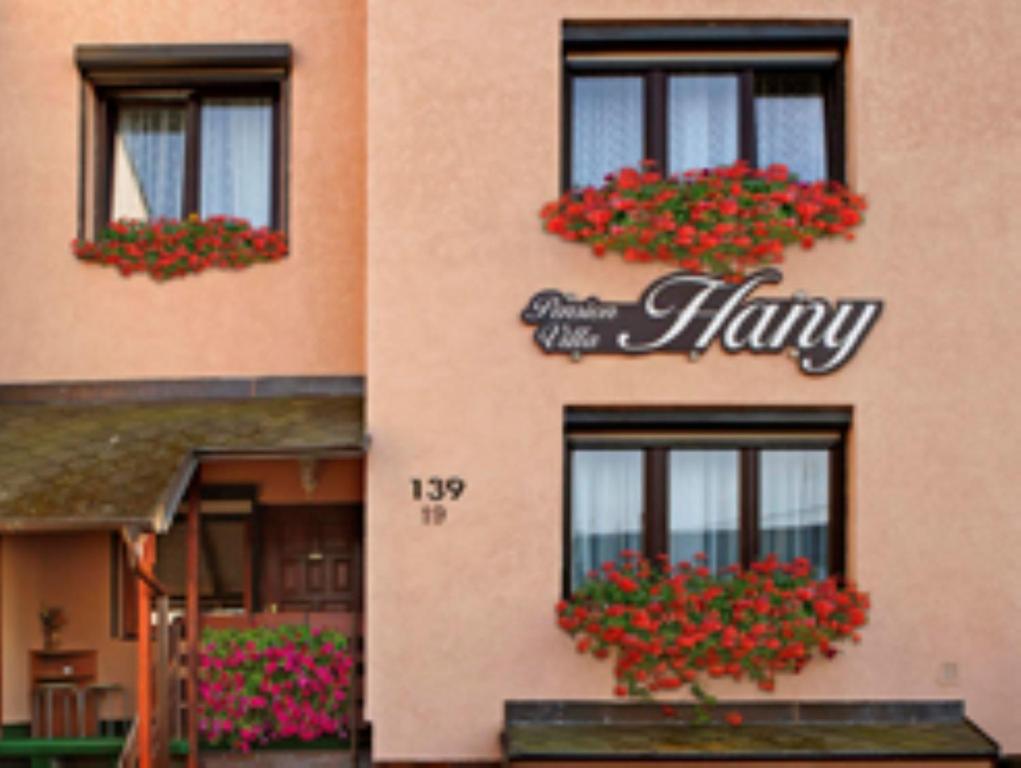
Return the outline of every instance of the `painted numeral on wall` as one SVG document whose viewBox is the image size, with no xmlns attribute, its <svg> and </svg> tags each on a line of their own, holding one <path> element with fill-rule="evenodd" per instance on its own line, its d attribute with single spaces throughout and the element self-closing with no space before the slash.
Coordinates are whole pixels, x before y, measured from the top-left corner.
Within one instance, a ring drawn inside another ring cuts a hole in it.
<svg viewBox="0 0 1021 768">
<path fill-rule="evenodd" d="M 458 476 L 440 477 L 435 475 L 425 479 L 415 477 L 411 479 L 412 495 L 413 500 L 418 501 L 424 500 L 434 502 L 438 502 L 446 500 L 455 501 L 462 495 L 466 487 L 465 481 Z"/>
<path fill-rule="evenodd" d="M 422 521 L 424 525 L 441 525 L 445 522 L 447 515 L 446 508 L 440 504 L 427 505 L 422 506 Z"/>
</svg>

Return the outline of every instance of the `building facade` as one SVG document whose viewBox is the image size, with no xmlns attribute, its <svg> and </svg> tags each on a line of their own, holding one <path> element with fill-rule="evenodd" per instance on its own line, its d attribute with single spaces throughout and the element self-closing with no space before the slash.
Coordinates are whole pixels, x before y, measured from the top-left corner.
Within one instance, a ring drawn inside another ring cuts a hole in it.
<svg viewBox="0 0 1021 768">
<path fill-rule="evenodd" d="M 254 430 L 223 443 L 223 431 L 176 428 L 175 443 L 202 473 L 197 485 L 254 487 L 251 508 L 360 508 L 348 536 L 357 540 L 364 621 L 364 710 L 376 762 L 496 761 L 507 699 L 591 700 L 610 697 L 612 669 L 578 654 L 554 622 L 553 605 L 626 536 L 687 556 L 704 540 L 721 566 L 776 547 L 852 578 L 870 592 L 873 610 L 859 646 L 778 683 L 773 697 L 788 700 L 956 699 L 1006 753 L 1021 752 L 1015 658 L 1021 576 L 1010 564 L 1021 539 L 1016 515 L 1019 406 L 1014 396 L 1017 268 L 1010 265 L 1019 146 L 1014 78 L 1021 14 L 1011 1 L 850 0 L 465 2 L 36 3 L 7 0 L 0 11 L 0 69 L 7 110 L 0 128 L 6 275 L 0 283 L 0 371 L 13 409 L 36 397 L 54 408 L 73 401 L 57 384 L 82 383 L 73 402 L 217 402 L 228 396 L 268 408 L 273 396 L 357 399 L 359 412 L 302 410 L 279 434 L 260 427 L 272 416 L 253 411 Z M 853 355 L 825 375 L 807 375 L 789 354 L 728 354 L 716 342 L 700 353 L 545 355 L 520 314 L 542 290 L 631 303 L 670 266 L 603 255 L 544 232 L 538 210 L 569 187 L 599 183 L 603 173 L 653 157 L 670 171 L 731 163 L 749 154 L 796 168 L 805 179 L 839 179 L 869 200 L 853 243 L 834 237 L 786 253 L 781 280 L 756 295 L 873 299 L 883 307 Z M 10 505 L 2 541 L 3 723 L 31 720 L 28 653 L 39 644 L 34 615 L 44 603 L 68 608 L 64 645 L 97 650 L 99 679 L 125 685 L 135 707 L 137 641 L 118 639 L 113 532 L 157 533 L 156 572 L 170 536 L 185 483 L 160 519 L 145 508 L 102 517 L 41 510 L 36 524 Z M 286 231 L 289 255 L 278 263 L 158 281 L 75 260 L 68 241 L 92 237 L 106 218 L 236 214 Z M 218 559 L 247 611 L 270 611 L 269 587 L 226 538 Z M 721 700 L 770 698 L 746 684 L 712 681 Z M 780 509 L 796 496 L 822 506 L 793 523 Z M 684 505 L 716 509 L 714 522 L 682 523 Z M 203 412 L 187 418 L 222 427 L 243 417 Z M 787 543 L 768 537 L 770 521 L 802 531 Z M 648 473 L 654 460 L 672 482 L 657 492 Z M 126 456 L 123 471 L 143 475 L 146 464 Z M 75 506 L 65 494 L 35 504 Z M 657 504 L 665 518 L 652 530 L 649 510 Z M 153 478 L 158 497 L 176 475 Z M 159 398 L 139 388 L 169 381 Z M 754 505 L 740 491 L 754 486 L 762 498 Z M 218 109 L 227 127 L 216 150 Z M 234 382 L 217 395 L 212 378 Z"/>
</svg>

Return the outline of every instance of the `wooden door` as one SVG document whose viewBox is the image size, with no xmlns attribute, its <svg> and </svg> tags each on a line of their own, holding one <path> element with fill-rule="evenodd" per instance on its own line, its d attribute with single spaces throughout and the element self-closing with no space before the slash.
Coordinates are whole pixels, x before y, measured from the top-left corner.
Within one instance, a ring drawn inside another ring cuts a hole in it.
<svg viewBox="0 0 1021 768">
<path fill-rule="evenodd" d="M 362 509 L 360 504 L 324 507 L 268 507 L 261 510 L 261 605 L 264 612 L 360 612 L 362 603 L 361 554 L 362 524 Z"/>
</svg>

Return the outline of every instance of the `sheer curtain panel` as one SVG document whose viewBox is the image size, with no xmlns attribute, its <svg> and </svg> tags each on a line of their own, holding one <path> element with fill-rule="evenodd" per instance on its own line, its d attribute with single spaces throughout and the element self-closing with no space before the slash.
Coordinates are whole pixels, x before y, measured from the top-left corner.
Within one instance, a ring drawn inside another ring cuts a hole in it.
<svg viewBox="0 0 1021 768">
<path fill-rule="evenodd" d="M 577 77 L 573 79 L 573 89 L 571 145 L 571 178 L 573 187 L 598 186 L 602 184 L 607 173 L 615 172 L 625 166 L 637 166 L 643 158 L 644 137 L 643 104 L 643 78 L 630 76 L 609 77 Z"/>
<path fill-rule="evenodd" d="M 758 165 L 763 168 L 775 163 L 784 163 L 803 183 L 827 179 L 827 164 L 825 107 L 822 78 L 813 74 L 789 74 L 761 73 L 756 77 L 755 96 L 755 111 Z"/>
<path fill-rule="evenodd" d="M 774 553 L 782 560 L 787 561 L 799 556 L 807 557 L 813 563 L 813 574 L 819 578 L 825 577 L 828 571 L 829 468 L 829 452 L 821 450 L 763 450 L 760 455 L 760 532 L 759 551 L 762 556 Z"/>
<path fill-rule="evenodd" d="M 571 568 L 571 589 L 576 588 L 585 581 L 589 571 L 599 568 L 604 562 L 616 560 L 623 549 L 641 551 L 642 545 L 643 481 L 643 456 L 641 450 L 573 450 L 571 454 L 571 479 L 570 494 L 572 563 Z"/>
<path fill-rule="evenodd" d="M 735 450 L 672 450 L 669 454 L 668 478 L 669 496 L 669 553 L 672 564 L 682 560 L 692 562 L 696 552 L 703 552 L 708 556 L 707 567 L 716 571 L 740 561 L 739 534 L 740 525 L 739 504 L 739 453 Z"/>
<path fill-rule="evenodd" d="M 185 147 L 185 108 L 180 105 L 123 105 L 118 108 L 114 140 L 113 177 L 113 191 L 110 210 L 112 219 L 128 218 L 137 219 L 180 218 L 183 214 L 183 202 Z"/>
<path fill-rule="evenodd" d="M 738 137 L 738 77 L 733 75 L 699 76 L 682 75 L 669 77 L 667 138 L 668 144 L 669 173 L 682 173 L 688 169 L 707 168 L 733 163 L 739 158 Z"/>
<path fill-rule="evenodd" d="M 201 137 L 200 206 L 202 216 L 228 215 L 247 219 L 254 227 L 268 226 L 271 222 L 272 207 L 273 107 L 270 98 L 210 98 L 203 101 L 201 107 Z"/>
</svg>

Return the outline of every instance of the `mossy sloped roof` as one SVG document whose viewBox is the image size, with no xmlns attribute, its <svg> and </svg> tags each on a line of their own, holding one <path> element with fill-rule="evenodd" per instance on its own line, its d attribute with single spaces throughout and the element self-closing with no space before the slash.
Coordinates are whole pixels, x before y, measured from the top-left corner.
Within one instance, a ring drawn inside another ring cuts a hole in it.
<svg viewBox="0 0 1021 768">
<path fill-rule="evenodd" d="M 203 454 L 327 456 L 349 450 L 361 450 L 364 438 L 361 396 L 298 396 L 139 402 L 0 402 L 0 530 L 47 530 L 134 525 L 159 529 L 190 477 L 197 457 Z"/>
</svg>

